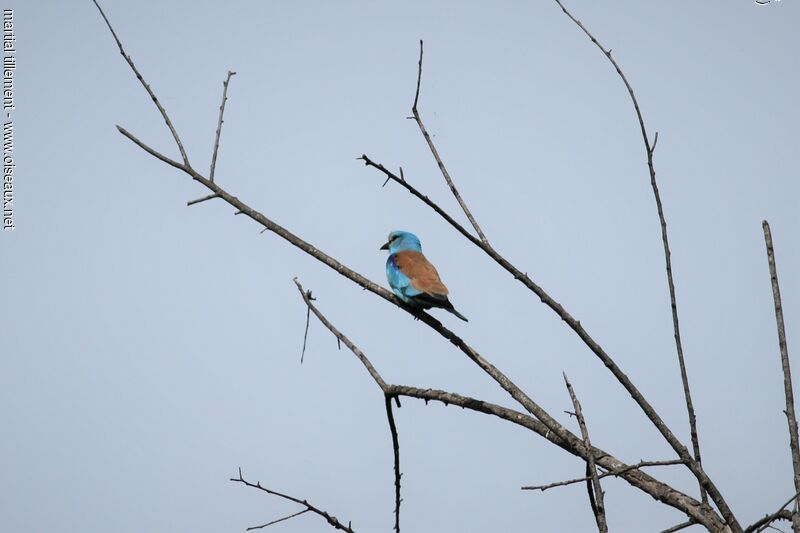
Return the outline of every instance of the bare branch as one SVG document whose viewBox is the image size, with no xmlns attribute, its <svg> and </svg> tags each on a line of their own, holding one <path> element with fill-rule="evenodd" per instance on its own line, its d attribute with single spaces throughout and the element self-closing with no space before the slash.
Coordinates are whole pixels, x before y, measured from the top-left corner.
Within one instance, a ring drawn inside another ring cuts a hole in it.
<svg viewBox="0 0 800 533">
<path fill-rule="evenodd" d="M 572 15 L 559 0 L 554 0 L 562 10 L 591 40 L 603 53 L 611 63 L 623 82 L 634 106 L 646 152 L 651 185 L 656 203 L 661 230 L 670 298 L 675 341 L 687 411 L 689 420 L 694 459 L 701 465 L 701 459 L 699 441 L 696 426 L 696 417 L 691 396 L 683 352 L 676 301 L 676 293 L 672 274 L 671 255 L 668 238 L 667 227 L 660 195 L 656 179 L 656 174 L 653 161 L 653 155 L 658 139 L 658 132 L 651 146 L 639 104 L 632 87 L 628 81 L 621 68 L 613 57 L 610 49 L 606 50 L 581 22 Z M 727 520 L 736 522 L 729 508 L 720 495 L 714 500 Z M 702 479 L 699 480 L 701 497 L 703 503 L 707 501 L 706 489 Z M 741 528 L 735 523 L 736 528 Z"/>
<path fill-rule="evenodd" d="M 187 202 L 187 206 L 191 206 L 197 204 L 219 197 L 218 193 L 214 193 L 209 195 Z"/>
<path fill-rule="evenodd" d="M 588 477 L 587 481 L 591 480 L 588 490 L 599 532 L 602 533 L 608 533 L 608 528 L 605 515 L 604 494 L 599 479 L 587 426 L 582 412 L 581 405 L 575 394 L 572 386 L 567 377 L 566 373 L 563 373 L 564 380 L 575 410 L 586 451 L 586 461 L 588 473 Z"/>
<path fill-rule="evenodd" d="M 285 517 L 275 520 L 262 525 L 249 527 L 245 530 L 248 531 L 262 529 L 270 526 L 277 523 L 288 520 L 297 516 L 301 515 L 310 511 L 311 510 L 307 508 L 298 512 Z"/>
<path fill-rule="evenodd" d="M 300 363 L 302 364 L 304 360 L 304 354 L 306 350 L 308 333 L 310 322 L 311 305 L 310 302 L 314 299 L 310 290 L 303 294 L 304 301 L 308 302 L 307 303 L 307 312 L 305 329 Z M 297 281 L 297 278 L 294 278 L 295 283 L 300 287 L 300 285 Z"/>
<path fill-rule="evenodd" d="M 216 131 L 211 164 L 210 166 L 209 179 L 212 183 L 214 180 L 215 170 L 216 164 L 223 121 L 223 117 L 225 106 L 227 99 L 227 93 L 229 82 L 232 76 L 237 73 L 233 71 L 228 71 L 226 79 L 223 83 L 223 87 L 224 85 L 222 100 L 219 110 L 218 123 Z"/>
<path fill-rule="evenodd" d="M 146 152 L 165 163 L 181 170 L 186 171 L 190 168 L 183 164 L 177 162 L 159 152 L 145 144 L 124 128 L 118 125 L 116 127 L 121 134 L 129 139 Z"/>
<path fill-rule="evenodd" d="M 461 207 L 473 227 L 479 236 L 481 241 L 488 244 L 488 240 L 470 211 L 454 184 L 434 144 L 423 123 L 418 110 L 418 102 L 421 82 L 423 53 L 423 41 L 420 39 L 420 51 L 418 67 L 418 74 L 415 97 L 412 109 L 413 117 L 417 124 L 432 153 L 443 176 L 452 193 Z"/>
<path fill-rule="evenodd" d="M 744 530 L 744 533 L 757 533 L 764 530 L 773 522 L 777 520 L 792 520 L 797 513 L 786 510 L 785 507 L 799 498 L 800 492 L 799 492 L 794 495 L 782 505 L 781 505 L 777 511 L 758 520 Z"/>
<path fill-rule="evenodd" d="M 130 55 L 126 53 L 121 42 L 116 33 L 102 9 L 96 0 L 93 1 L 100 13 L 111 33 L 118 47 L 121 54 L 132 70 L 136 77 L 142 85 L 156 106 L 169 129 L 179 149 L 184 165 L 190 168 L 190 164 L 186 152 L 180 139 L 168 115 L 149 85 L 145 81 L 135 65 Z"/>
<path fill-rule="evenodd" d="M 399 399 L 397 394 L 390 394 L 386 383 L 364 353 L 356 346 L 327 319 L 312 302 L 313 298 L 310 291 L 305 291 L 298 280 L 294 278 L 295 283 L 307 307 L 308 313 L 306 327 L 306 336 L 308 329 L 308 321 L 311 311 L 339 341 L 344 343 L 362 363 L 376 383 L 384 393 L 387 416 L 391 433 L 394 456 L 395 500 L 395 531 L 399 533 L 400 508 L 401 498 L 400 491 L 401 487 L 400 482 L 401 476 L 399 458 L 399 439 L 391 405 L 392 399 L 396 400 L 399 408 Z"/>
<path fill-rule="evenodd" d="M 765 219 L 762 223 L 767 253 L 774 303 L 781 361 L 784 378 L 784 388 L 786 405 L 785 414 L 787 418 L 790 440 L 790 448 L 794 474 L 793 478 L 795 489 L 800 494 L 800 447 L 798 443 L 798 425 L 795 410 L 791 374 L 785 330 L 781 295 L 778 281 L 771 230 L 768 223 Z M 792 520 L 795 533 L 800 533 L 800 513 L 794 513 Z"/>
<path fill-rule="evenodd" d="M 386 383 L 367 357 L 352 341 L 338 330 L 319 310 L 312 302 L 311 291 L 306 292 L 298 280 L 294 277 L 294 281 L 307 307 L 333 335 L 349 349 L 354 353 L 367 370 L 373 379 L 385 394 L 387 393 L 387 385 Z"/>
<path fill-rule="evenodd" d="M 662 533 L 674 533 L 681 530 L 696 524 L 695 520 L 688 520 L 678 524 L 660 532 Z"/>
<path fill-rule="evenodd" d="M 633 465 L 629 465 L 624 468 L 616 470 L 608 470 L 599 474 L 600 479 L 610 476 L 618 477 L 629 471 L 646 467 L 660 466 L 683 465 L 683 461 L 679 460 L 651 461 L 641 461 Z M 543 491 L 553 488 L 591 481 L 591 476 L 585 476 L 583 477 L 536 486 L 522 486 L 520 490 L 539 490 Z"/>
<path fill-rule="evenodd" d="M 395 524 L 394 529 L 396 533 L 400 533 L 400 519 L 401 491 L 401 479 L 402 475 L 400 471 L 399 441 L 398 434 L 394 419 L 392 407 L 392 396 L 387 394 L 385 397 L 385 405 L 391 433 L 394 456 L 395 501 Z"/>
<path fill-rule="evenodd" d="M 257 489 L 269 494 L 297 503 L 304 506 L 306 510 L 316 514 L 325 519 L 327 523 L 336 529 L 350 533 L 355 533 L 349 524 L 346 526 L 335 517 L 315 506 L 311 504 L 306 500 L 287 495 L 262 486 L 260 482 L 252 483 L 244 479 L 240 468 L 238 478 L 230 478 L 230 481 L 241 483 L 249 487 Z"/>
</svg>

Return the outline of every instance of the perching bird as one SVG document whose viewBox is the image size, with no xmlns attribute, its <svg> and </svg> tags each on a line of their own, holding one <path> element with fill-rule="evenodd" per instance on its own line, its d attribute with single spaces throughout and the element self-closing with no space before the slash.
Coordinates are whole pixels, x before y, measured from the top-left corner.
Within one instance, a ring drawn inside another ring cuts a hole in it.
<svg viewBox="0 0 800 533">
<path fill-rule="evenodd" d="M 444 309 L 465 321 L 469 320 L 457 311 L 448 298 L 448 289 L 442 282 L 435 268 L 422 253 L 420 241 L 416 235 L 405 231 L 394 231 L 389 234 L 387 243 L 382 246 L 380 250 L 388 250 L 390 254 L 386 263 L 386 271 L 389 284 L 396 296 L 410 306 L 421 309 L 436 307 Z"/>
</svg>

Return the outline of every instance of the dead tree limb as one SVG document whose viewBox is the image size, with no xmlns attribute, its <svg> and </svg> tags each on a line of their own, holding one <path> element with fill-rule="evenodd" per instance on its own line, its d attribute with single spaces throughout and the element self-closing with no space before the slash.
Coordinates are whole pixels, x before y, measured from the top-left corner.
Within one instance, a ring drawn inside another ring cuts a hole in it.
<svg viewBox="0 0 800 533">
<path fill-rule="evenodd" d="M 771 230 L 768 223 L 765 219 L 762 223 L 767 253 L 774 304 L 781 361 L 784 380 L 784 387 L 786 406 L 784 413 L 787 419 L 790 441 L 790 448 L 794 473 L 793 478 L 795 490 L 800 494 L 800 446 L 798 442 L 798 425 L 795 410 L 791 374 L 784 322 L 782 300 L 778 281 Z M 792 520 L 793 529 L 795 533 L 800 533 L 800 513 L 794 512 Z"/>
<path fill-rule="evenodd" d="M 643 461 L 626 467 L 620 470 L 606 471 L 599 473 L 600 479 L 610 476 L 618 477 L 627 471 L 646 467 L 680 465 L 684 463 L 680 460 L 666 460 L 664 461 Z M 555 482 L 543 485 L 536 485 L 522 486 L 520 490 L 539 490 L 543 492 L 549 489 L 589 481 L 591 481 L 591 477 L 583 476 L 585 477 L 576 478 L 563 481 Z"/>
<path fill-rule="evenodd" d="M 346 526 L 335 517 L 331 515 L 327 512 L 311 504 L 306 500 L 293 497 L 265 487 L 261 485 L 259 481 L 255 483 L 250 482 L 244 479 L 240 468 L 238 478 L 230 478 L 230 481 L 241 483 L 249 487 L 257 489 L 267 493 L 304 506 L 306 510 L 318 515 L 326 520 L 328 524 L 338 530 L 345 531 L 349 533 L 355 533 L 350 523 Z"/>
<path fill-rule="evenodd" d="M 610 62 L 626 87 L 634 107 L 640 128 L 643 141 L 645 147 L 650 180 L 657 208 L 665 257 L 665 264 L 669 290 L 675 342 L 680 370 L 685 400 L 687 408 L 694 458 L 700 466 L 701 460 L 699 441 L 696 426 L 696 418 L 690 390 L 683 352 L 676 301 L 676 293 L 672 273 L 671 254 L 668 241 L 667 226 L 660 194 L 657 183 L 653 157 L 658 138 L 657 131 L 651 145 L 638 101 L 631 85 L 617 62 L 612 55 L 612 51 L 605 49 L 602 45 L 586 27 L 567 10 L 560 0 L 555 0 L 558 5 L 567 17 L 574 22 L 593 43 L 600 49 Z M 735 519 L 725 503 L 720 497 L 715 500 L 724 517 L 727 511 L 734 523 Z M 706 488 L 700 479 L 700 489 L 702 502 L 707 502 Z M 740 528 L 737 523 L 735 530 Z"/>
<path fill-rule="evenodd" d="M 470 223 L 477 233 L 481 241 L 488 244 L 488 240 L 464 201 L 461 196 L 449 174 L 432 140 L 423 123 L 420 115 L 418 111 L 418 103 L 420 91 L 423 60 L 423 41 L 420 39 L 420 50 L 418 66 L 418 73 L 415 96 L 412 108 L 413 118 L 417 124 L 448 186 L 468 219 Z"/>
<path fill-rule="evenodd" d="M 587 487 L 591 504 L 596 520 L 599 533 L 608 533 L 604 502 L 604 494 L 599 479 L 587 426 L 582 411 L 581 405 L 565 372 L 563 373 L 564 381 L 573 404 L 586 451 L 586 463 L 588 472 L 587 481 Z"/>
</svg>

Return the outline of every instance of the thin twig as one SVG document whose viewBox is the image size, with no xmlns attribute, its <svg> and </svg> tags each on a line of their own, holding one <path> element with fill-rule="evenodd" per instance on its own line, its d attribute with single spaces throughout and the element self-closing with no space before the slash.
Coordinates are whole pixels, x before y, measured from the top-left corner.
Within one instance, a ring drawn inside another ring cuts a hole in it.
<svg viewBox="0 0 800 533">
<path fill-rule="evenodd" d="M 613 58 L 611 50 L 606 50 L 588 29 L 566 9 L 560 0 L 555 0 L 561 9 L 606 56 L 623 82 L 628 92 L 634 107 L 639 124 L 646 153 L 651 185 L 656 203 L 661 230 L 670 300 L 675 342 L 689 422 L 694 459 L 701 465 L 701 459 L 699 441 L 696 426 L 696 417 L 691 396 L 682 345 L 677 309 L 676 294 L 672 272 L 671 255 L 668 238 L 666 221 L 656 178 L 653 157 L 658 138 L 658 133 L 651 145 L 639 104 L 632 87 L 628 81 L 617 61 Z M 736 522 L 731 511 L 719 496 L 715 501 L 723 514 L 726 518 Z M 702 502 L 707 503 L 706 487 L 700 479 L 700 490 Z M 735 529 L 741 529 L 737 522 Z"/>
<path fill-rule="evenodd" d="M 307 510 L 318 515 L 326 520 L 328 524 L 338 530 L 345 531 L 349 533 L 355 533 L 349 524 L 346 526 L 335 517 L 315 506 L 311 504 L 306 500 L 287 495 L 262 486 L 260 482 L 252 483 L 244 479 L 240 468 L 238 478 L 230 478 L 230 481 L 241 483 L 249 487 L 257 489 L 269 494 L 303 505 Z"/>
<path fill-rule="evenodd" d="M 790 446 L 794 474 L 793 479 L 796 492 L 800 492 L 800 447 L 798 443 L 798 425 L 795 410 L 791 374 L 785 330 L 781 295 L 779 286 L 771 231 L 768 223 L 765 219 L 762 224 L 767 252 L 771 283 L 773 295 L 780 355 L 784 379 L 784 387 L 786 406 L 785 413 L 789 430 Z M 795 533 L 800 533 L 800 513 L 794 513 L 792 521 Z"/>
<path fill-rule="evenodd" d="M 781 505 L 777 511 L 758 520 L 744 530 L 744 533 L 757 533 L 764 530 L 769 525 L 776 520 L 793 520 L 793 517 L 796 513 L 786 510 L 785 507 L 800 497 L 800 491 L 794 495 L 782 505 Z"/>
<path fill-rule="evenodd" d="M 145 81 L 135 65 L 130 55 L 126 53 L 121 42 L 97 0 L 92 0 L 100 13 L 111 33 L 118 47 L 121 54 L 132 70 L 136 77 L 142 85 L 156 106 L 169 129 L 179 149 L 184 165 L 190 168 L 190 164 L 185 150 L 176 130 L 166 112 L 149 85 Z"/>
<path fill-rule="evenodd" d="M 683 461 L 679 460 L 651 461 L 641 461 L 635 464 L 626 466 L 625 468 L 614 470 L 608 470 L 599 474 L 600 479 L 610 476 L 618 477 L 629 471 L 646 467 L 661 466 L 682 465 Z M 591 477 L 586 476 L 537 486 L 522 486 L 521 490 L 539 490 L 544 491 L 553 488 L 584 482 L 591 479 Z"/>
<path fill-rule="evenodd" d="M 222 127 L 224 110 L 227 99 L 227 94 L 229 82 L 232 76 L 237 73 L 233 71 L 228 71 L 226 79 L 223 83 L 224 88 L 223 89 L 222 101 L 219 110 L 218 123 L 215 136 L 215 140 L 209 174 L 209 179 L 212 183 L 214 179 L 217 158 Z"/>
<path fill-rule="evenodd" d="M 588 487 L 588 491 L 598 528 L 599 533 L 608 533 L 608 528 L 605 514 L 604 495 L 599 479 L 595 462 L 595 458 L 592 452 L 592 446 L 580 403 L 576 396 L 572 386 L 567 377 L 566 373 L 563 373 L 564 380 L 575 410 L 586 451 L 586 461 L 588 473 L 591 483 Z"/>
<path fill-rule="evenodd" d="M 190 206 L 216 198 L 220 196 L 216 193 L 214 193 L 209 195 L 187 202 L 187 206 Z"/>
<path fill-rule="evenodd" d="M 188 173 L 190 168 L 184 164 L 178 162 L 166 156 L 147 145 L 140 140 L 121 126 L 117 125 L 116 127 L 121 134 L 126 137 L 146 152 L 165 163 L 176 168 Z"/>
<path fill-rule="evenodd" d="M 247 527 L 246 531 L 261 529 L 265 528 L 277 523 L 288 520 L 297 516 L 301 515 L 310 511 L 311 510 L 307 508 L 298 512 L 282 518 L 257 526 Z"/>
<path fill-rule="evenodd" d="M 388 421 L 390 429 L 394 454 L 394 472 L 395 494 L 395 524 L 394 529 L 396 533 L 400 533 L 400 519 L 401 491 L 401 479 L 402 475 L 400 471 L 399 438 L 393 414 L 392 401 L 392 396 L 387 394 L 385 397 L 385 404 Z"/>
<path fill-rule="evenodd" d="M 363 352 L 347 337 L 338 330 L 319 310 L 312 302 L 311 291 L 305 291 L 303 287 L 295 277 L 294 281 L 307 307 L 334 336 L 356 355 L 376 383 L 380 388 L 382 392 L 386 393 L 387 384 Z"/>
<path fill-rule="evenodd" d="M 394 455 L 395 501 L 395 521 L 394 530 L 399 533 L 401 494 L 401 482 L 399 447 L 399 439 L 391 404 L 393 400 L 400 406 L 398 394 L 390 394 L 386 383 L 363 352 L 347 337 L 338 330 L 319 310 L 312 302 L 311 290 L 305 291 L 297 278 L 293 279 L 308 309 L 306 329 L 307 330 L 311 311 L 339 341 L 344 343 L 356 356 L 367 370 L 372 378 L 384 393 L 387 417 L 390 429 Z"/>
<path fill-rule="evenodd" d="M 481 241 L 488 244 L 488 240 L 470 211 L 453 182 L 432 140 L 423 123 L 420 115 L 418 111 L 418 104 L 420 89 L 422 72 L 423 56 L 423 41 L 420 39 L 420 50 L 418 66 L 418 74 L 414 102 L 412 108 L 413 117 L 429 147 L 444 178 L 452 193 L 461 207 L 471 224 L 479 236 Z"/>
<path fill-rule="evenodd" d="M 311 306 L 307 306 L 307 313 L 303 344 L 300 363 L 302 364 L 304 360 L 304 354 L 306 350 L 308 333 L 309 329 L 310 321 Z M 308 291 L 304 296 L 304 300 L 312 301 L 314 299 L 312 296 L 311 291 Z M 295 279 L 295 283 L 297 283 L 296 278 Z"/>
<path fill-rule="evenodd" d="M 688 520 L 671 527 L 661 531 L 660 533 L 674 533 L 681 530 L 696 524 L 695 520 Z"/>
</svg>

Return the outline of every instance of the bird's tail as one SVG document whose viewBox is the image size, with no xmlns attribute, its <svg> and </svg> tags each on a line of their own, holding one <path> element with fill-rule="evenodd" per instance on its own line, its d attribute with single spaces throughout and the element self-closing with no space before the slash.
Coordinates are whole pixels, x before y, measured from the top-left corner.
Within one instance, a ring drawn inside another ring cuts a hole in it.
<svg viewBox="0 0 800 533">
<path fill-rule="evenodd" d="M 468 323 L 468 319 L 460 313 L 451 305 L 450 307 L 446 308 L 445 309 L 456 316 L 462 320 Z"/>
</svg>

